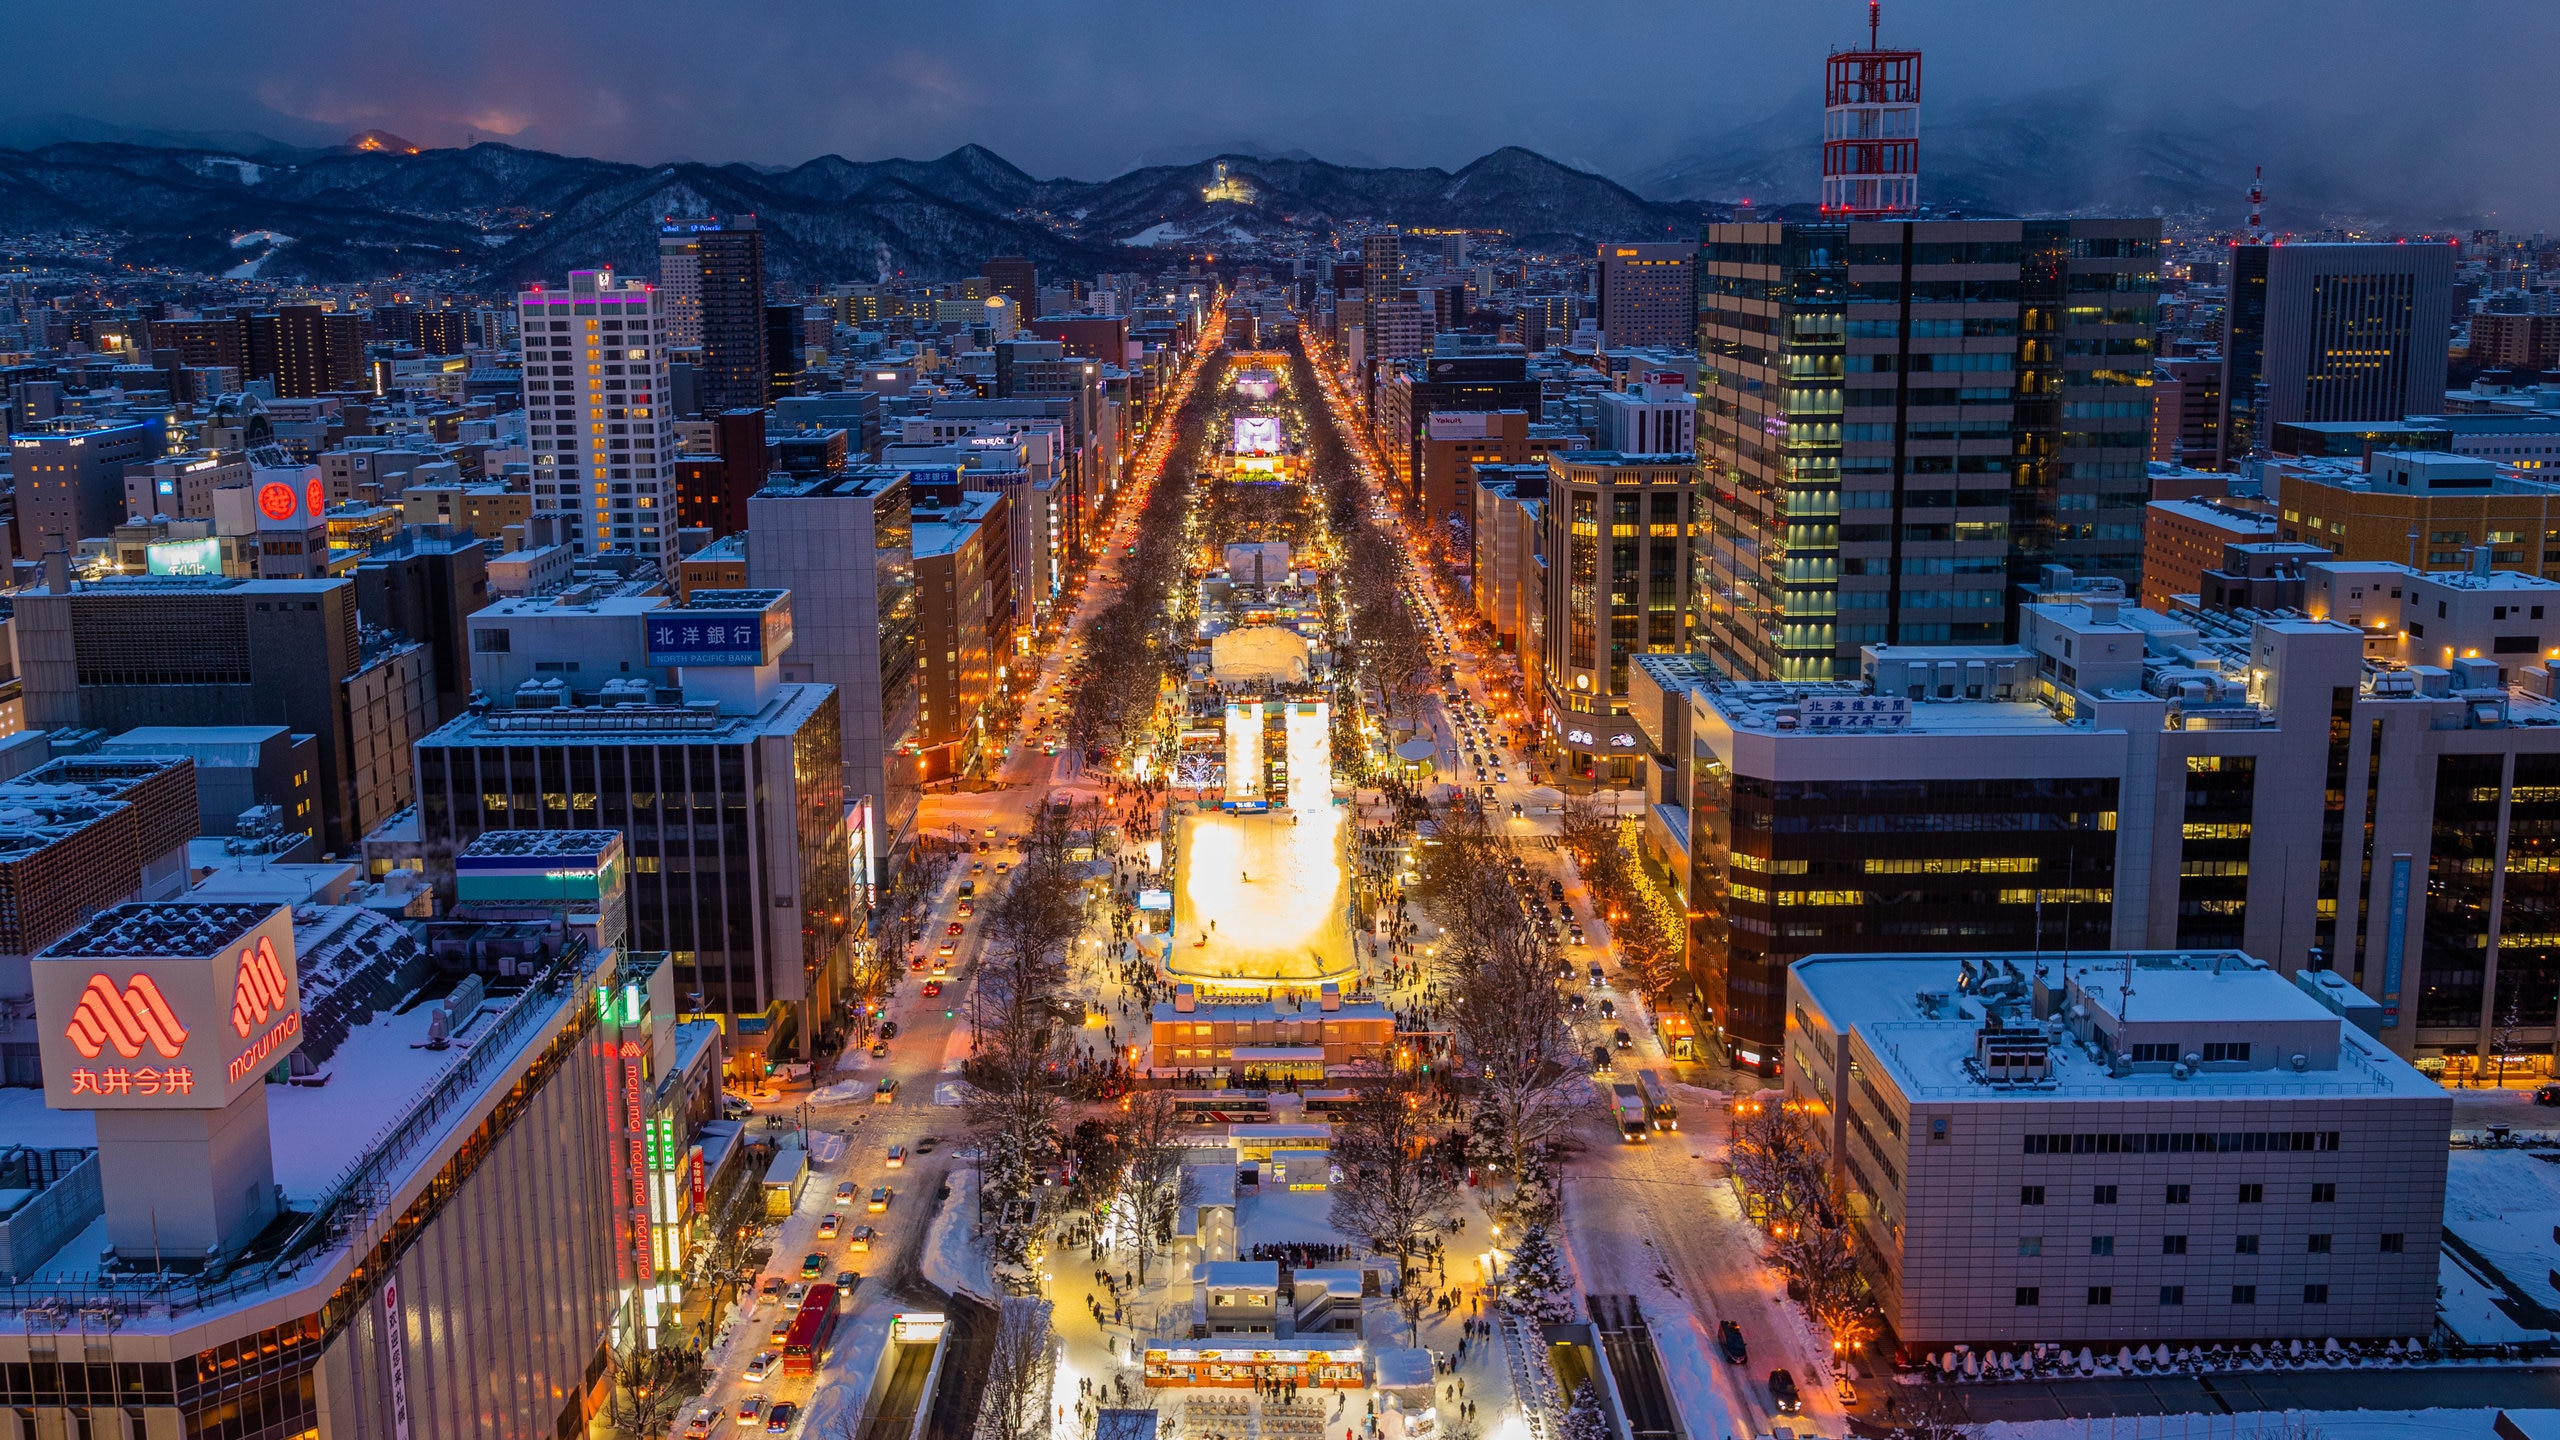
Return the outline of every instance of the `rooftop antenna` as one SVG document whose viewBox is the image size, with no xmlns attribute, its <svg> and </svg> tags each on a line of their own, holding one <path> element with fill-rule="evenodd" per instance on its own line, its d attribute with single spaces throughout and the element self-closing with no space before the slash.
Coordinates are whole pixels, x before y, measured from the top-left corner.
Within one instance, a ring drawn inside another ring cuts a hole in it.
<svg viewBox="0 0 2560 1440">
<path fill-rule="evenodd" d="M 1869 0 L 1870 34 L 1870 50 L 1879 48 L 1878 41 L 1880 21 L 1880 0 Z"/>
<path fill-rule="evenodd" d="M 2248 194 L 2250 209 L 2247 225 L 2248 243 L 2255 245 L 2265 244 L 2266 233 L 2262 218 L 2263 202 L 2263 166 L 2253 167 L 2253 179 Z"/>
</svg>

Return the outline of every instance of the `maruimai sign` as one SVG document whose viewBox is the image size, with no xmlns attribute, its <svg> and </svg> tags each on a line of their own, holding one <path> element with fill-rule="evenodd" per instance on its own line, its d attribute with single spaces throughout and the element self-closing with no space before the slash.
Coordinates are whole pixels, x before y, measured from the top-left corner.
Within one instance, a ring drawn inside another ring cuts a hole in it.
<svg viewBox="0 0 2560 1440">
<path fill-rule="evenodd" d="M 242 906 L 192 906 L 128 906 L 111 914 L 137 917 L 109 944 L 84 947 L 106 953 L 76 954 L 87 928 L 31 962 L 47 1105 L 57 1109 L 220 1109 L 263 1080 L 264 1075 L 299 1045 L 302 1021 L 290 910 L 278 906 L 261 919 Z M 131 939 L 159 930 L 172 938 L 169 949 L 212 948 L 211 954 L 137 953 Z M 216 912 L 230 924 L 156 926 L 159 917 Z"/>
</svg>

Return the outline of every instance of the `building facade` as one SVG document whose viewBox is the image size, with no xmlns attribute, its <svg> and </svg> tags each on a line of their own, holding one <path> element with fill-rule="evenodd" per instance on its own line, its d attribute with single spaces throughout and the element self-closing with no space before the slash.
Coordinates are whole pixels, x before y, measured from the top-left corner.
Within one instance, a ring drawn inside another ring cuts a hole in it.
<svg viewBox="0 0 2560 1440">
<path fill-rule="evenodd" d="M 1598 248 L 1598 294 L 1602 332 L 1609 348 L 1656 347 L 1683 349 L 1695 344 L 1697 304 L 1696 273 L 1699 255 L 1697 247 L 1684 243 L 1649 242 L 1641 243 L 1602 243 Z"/>
<path fill-rule="evenodd" d="M 2302 972 L 2297 983 L 2235 951 L 2103 952 L 2073 957 L 1975 952 L 1966 957 L 1826 956 L 1799 961 L 1788 973 L 1789 1095 L 1812 1116 L 1845 1191 L 1859 1259 L 1906 1359 L 1961 1344 L 2115 1348 L 2161 1342 L 2400 1339 L 2429 1332 L 2435 1317 L 2452 1098 L 2376 1040 L 2372 1002 L 2327 972 Z"/>
<path fill-rule="evenodd" d="M 533 456 L 535 508 L 565 513 L 571 543 L 581 555 L 632 554 L 653 569 L 670 563 L 676 554 L 673 429 L 667 390 L 666 335 L 658 313 L 658 291 L 641 281 L 617 281 L 610 270 L 572 271 L 566 291 L 527 290 L 517 300 L 525 356 L 528 428 Z M 532 376 L 539 352 L 549 378 Z"/>
<path fill-rule="evenodd" d="M 2139 571 L 2160 234 L 2157 220 L 1966 220 L 1710 226 L 1700 258 L 1698 439 L 1710 511 L 1701 560 L 1707 648 L 1732 675 L 1806 680 L 1853 673 L 1860 644 L 1993 643 L 2014 637 L 2021 591 L 2048 562 L 2133 583 Z"/>
<path fill-rule="evenodd" d="M 1632 782 L 1641 747 L 1628 711 L 1630 664 L 1639 655 L 1687 649 L 1691 541 L 1695 519 L 1698 466 L 1691 455 L 1575 451 L 1549 456 L 1543 551 L 1551 567 L 1546 596 L 1542 744 L 1572 778 L 1615 786 Z"/>
</svg>

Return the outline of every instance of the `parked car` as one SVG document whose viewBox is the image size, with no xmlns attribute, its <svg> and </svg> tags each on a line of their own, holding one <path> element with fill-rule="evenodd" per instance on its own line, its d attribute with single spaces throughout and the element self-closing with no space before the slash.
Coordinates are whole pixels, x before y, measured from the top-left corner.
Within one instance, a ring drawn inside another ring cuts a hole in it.
<svg viewBox="0 0 2560 1440">
<path fill-rule="evenodd" d="M 1792 1375 L 1786 1369 L 1776 1369 L 1769 1373 L 1768 1382 L 1773 1410 L 1779 1414 L 1801 1414 L 1803 1409 L 1802 1399 Z"/>
<path fill-rule="evenodd" d="M 1718 1335 L 1718 1346 L 1725 1359 L 1732 1364 L 1739 1365 L 1747 1363 L 1748 1357 L 1747 1343 L 1738 1324 L 1730 1319 L 1720 1323 Z"/>
</svg>

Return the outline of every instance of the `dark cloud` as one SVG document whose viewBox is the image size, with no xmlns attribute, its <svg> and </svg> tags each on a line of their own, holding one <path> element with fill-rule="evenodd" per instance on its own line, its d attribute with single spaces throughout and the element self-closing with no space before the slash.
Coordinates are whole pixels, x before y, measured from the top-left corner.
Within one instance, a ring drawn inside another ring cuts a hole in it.
<svg viewBox="0 0 2560 1440">
<path fill-rule="evenodd" d="M 1277 4 L 937 0 L 889 5 L 819 0 L 450 1 L 402 6 L 281 0 L 124 0 L 111 6 L 12 6 L 15 65 L 0 118 L 60 113 L 165 129 L 259 131 L 306 143 L 377 125 L 431 146 L 490 139 L 640 162 L 675 158 L 789 164 L 829 151 L 859 158 L 932 155 L 975 140 L 1037 173 L 1100 177 L 1139 163 L 1244 148 L 1374 163 L 1456 165 L 1506 143 L 1628 178 L 1714 150 L 1721 139 L 1796 114 L 1811 137 L 1821 53 L 1864 37 L 1865 7 L 1850 0 L 1630 0 L 1609 4 L 1459 0 L 1291 0 Z M 2546 138 L 2560 128 L 2560 102 L 2541 74 L 2560 47 L 2560 8 L 2535 0 L 2412 5 L 2399 0 L 2160 0 L 2139 6 L 2024 0 L 1888 0 L 1886 37 L 1925 49 L 1929 110 L 1954 116 L 2052 93 L 2108 93 L 2107 122 L 2265 126 L 2272 151 L 2336 150 L 2370 182 L 2403 173 L 2475 207 L 2535 218 L 2558 209 Z M 2057 105 L 2055 130 L 2093 122 Z"/>
</svg>

